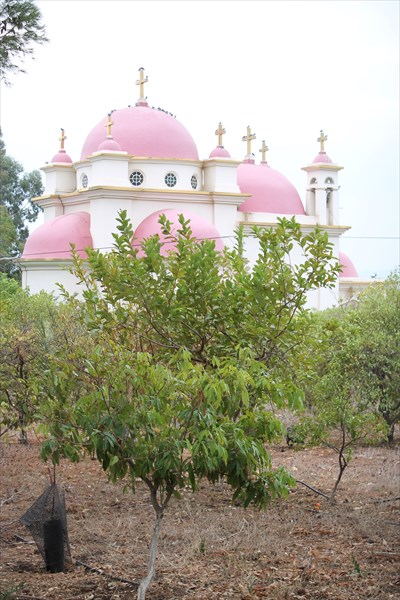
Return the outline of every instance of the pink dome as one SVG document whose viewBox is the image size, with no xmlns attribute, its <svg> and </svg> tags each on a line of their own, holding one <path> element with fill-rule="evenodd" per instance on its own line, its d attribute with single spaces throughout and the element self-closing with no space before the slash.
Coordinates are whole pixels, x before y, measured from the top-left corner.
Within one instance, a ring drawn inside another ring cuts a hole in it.
<svg viewBox="0 0 400 600">
<path fill-rule="evenodd" d="M 121 152 L 121 148 L 119 144 L 112 138 L 107 138 L 98 146 L 98 151 L 102 151 Z"/>
<path fill-rule="evenodd" d="M 136 106 L 117 110 L 112 113 L 113 127 L 112 131 L 114 140 L 119 144 L 121 150 L 138 157 L 148 157 L 178 159 L 186 159 L 199 160 L 198 153 L 194 140 L 182 124 L 173 117 L 161 110 L 150 108 L 146 106 Z M 82 160 L 97 151 L 100 145 L 104 140 L 104 117 L 92 130 L 87 137 L 83 147 L 81 156 Z"/>
<path fill-rule="evenodd" d="M 230 158 L 231 156 L 229 152 L 223 147 L 222 146 L 218 146 L 210 153 L 209 158 Z"/>
<path fill-rule="evenodd" d="M 92 237 L 90 231 L 90 215 L 86 212 L 77 212 L 70 214 L 61 216 L 45 223 L 32 232 L 26 242 L 22 257 L 24 259 L 67 259 L 71 257 L 71 251 L 70 244 L 74 243 L 80 257 L 85 258 L 86 256 L 84 249 L 88 247 L 93 247 Z"/>
<path fill-rule="evenodd" d="M 72 160 L 69 155 L 68 155 L 64 149 L 60 149 L 57 154 L 52 157 L 51 163 L 68 163 L 72 164 Z"/>
<path fill-rule="evenodd" d="M 211 239 L 215 239 L 215 247 L 217 251 L 222 251 L 224 246 L 223 242 L 219 233 L 215 226 L 203 218 L 190 212 L 176 209 L 167 209 L 157 211 L 151 214 L 142 221 L 135 231 L 133 245 L 135 246 L 140 245 L 142 241 L 156 234 L 160 236 L 160 241 L 164 244 L 161 250 L 161 255 L 165 256 L 176 248 L 174 242 L 167 241 L 161 230 L 161 226 L 159 222 L 160 215 L 164 214 L 172 224 L 172 232 L 176 232 L 180 228 L 179 215 L 184 214 L 185 219 L 190 219 L 190 225 L 194 237 L 198 240 Z M 145 255 L 141 249 L 138 256 Z"/>
<path fill-rule="evenodd" d="M 332 161 L 328 155 L 324 152 L 321 152 L 314 158 L 313 163 L 332 163 Z"/>
<path fill-rule="evenodd" d="M 258 212 L 279 214 L 300 215 L 305 214 L 304 208 L 299 195 L 293 185 L 281 174 L 271 168 L 266 164 L 257 165 L 247 162 L 239 165 L 237 172 L 237 182 L 242 193 L 251 194 L 253 195 L 238 207 L 241 212 Z"/>
<path fill-rule="evenodd" d="M 342 267 L 342 271 L 338 277 L 345 278 L 357 278 L 358 274 L 356 269 L 354 265 L 348 256 L 344 252 L 339 252 L 339 261 Z"/>
</svg>

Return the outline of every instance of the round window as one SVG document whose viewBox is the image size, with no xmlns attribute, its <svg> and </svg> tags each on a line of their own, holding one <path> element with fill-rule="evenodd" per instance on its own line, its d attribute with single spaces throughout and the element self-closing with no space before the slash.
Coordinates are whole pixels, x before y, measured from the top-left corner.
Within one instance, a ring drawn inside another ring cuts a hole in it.
<svg viewBox="0 0 400 600">
<path fill-rule="evenodd" d="M 144 178 L 143 174 L 139 171 L 135 171 L 131 173 L 129 178 L 132 185 L 135 186 L 139 186 L 143 183 L 144 179 Z"/>
<path fill-rule="evenodd" d="M 81 184 L 83 188 L 87 188 L 88 186 L 88 176 L 85 174 L 83 174 L 81 180 Z"/>
<path fill-rule="evenodd" d="M 193 175 L 191 178 L 191 186 L 193 189 L 197 189 L 197 187 L 198 183 L 196 175 Z"/>
<path fill-rule="evenodd" d="M 170 172 L 166 174 L 165 178 L 165 182 L 167 186 L 171 188 L 175 186 L 177 182 L 177 178 L 175 174 L 171 172 Z"/>
</svg>

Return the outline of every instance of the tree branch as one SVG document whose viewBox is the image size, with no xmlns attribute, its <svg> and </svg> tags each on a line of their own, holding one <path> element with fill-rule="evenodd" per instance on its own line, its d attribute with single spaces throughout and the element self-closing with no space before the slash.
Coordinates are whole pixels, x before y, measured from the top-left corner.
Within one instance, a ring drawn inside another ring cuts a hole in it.
<svg viewBox="0 0 400 600">
<path fill-rule="evenodd" d="M 108 578 L 112 580 L 118 581 L 124 583 L 137 587 L 138 586 L 138 582 L 127 579 L 104 572 L 102 568 L 93 567 L 79 560 L 75 560 L 75 564 L 83 567 L 87 570 L 91 572 L 94 572 L 103 575 Z"/>
<path fill-rule="evenodd" d="M 299 480 L 296 480 L 296 483 L 304 485 L 306 487 L 317 494 L 329 500 L 330 497 L 322 492 L 313 487 L 306 483 Z"/>
</svg>

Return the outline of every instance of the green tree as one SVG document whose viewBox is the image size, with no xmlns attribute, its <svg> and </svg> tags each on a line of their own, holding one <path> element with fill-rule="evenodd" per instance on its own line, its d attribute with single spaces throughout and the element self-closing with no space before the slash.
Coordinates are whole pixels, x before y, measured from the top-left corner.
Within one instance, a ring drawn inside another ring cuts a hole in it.
<svg viewBox="0 0 400 600">
<path fill-rule="evenodd" d="M 40 196 L 43 192 L 43 186 L 40 172 L 36 170 L 29 173 L 24 173 L 22 165 L 14 159 L 6 154 L 5 146 L 0 130 L 0 218 L 1 222 L 0 259 L 11 257 L 16 257 L 20 256 L 29 233 L 28 224 L 34 222 L 42 209 L 31 201 L 33 197 Z M 11 261 L 0 260 L 0 271 L 15 276 L 18 271 Z"/>
<path fill-rule="evenodd" d="M 0 258 L 10 256 L 11 250 L 16 245 L 17 241 L 17 234 L 15 226 L 5 206 L 0 204 L 0 230 L 1 234 L 0 239 Z M 0 266 L 0 270 L 4 270 L 5 265 Z"/>
<path fill-rule="evenodd" d="M 391 274 L 387 280 L 370 286 L 365 292 L 360 295 L 356 307 L 349 311 L 347 317 L 354 340 L 353 345 L 358 367 L 354 371 L 354 380 L 359 393 L 368 401 L 370 405 L 376 407 L 385 420 L 389 428 L 388 440 L 393 442 L 395 425 L 400 419 L 400 268 Z"/>
<path fill-rule="evenodd" d="M 213 483 L 223 477 L 233 489 L 233 498 L 262 508 L 273 498 L 286 495 L 294 481 L 282 468 L 274 470 L 265 444 L 282 435 L 282 425 L 273 413 L 276 407 L 296 407 L 302 403 L 302 394 L 292 380 L 290 367 L 306 334 L 303 318 L 307 292 L 317 287 L 332 285 L 338 272 L 326 234 L 317 230 L 303 237 L 300 227 L 294 220 L 281 219 L 275 229 L 253 231 L 260 248 L 257 262 L 250 268 L 243 255 L 243 231 L 238 231 L 235 249 L 217 253 L 213 240 L 195 241 L 189 223 L 181 217 L 177 238 L 172 237 L 171 225 L 164 216 L 160 220 L 167 236 L 175 242 L 176 250 L 163 259 L 158 235 L 143 242 L 144 257 L 139 257 L 137 248 L 132 248 L 132 225 L 121 212 L 113 250 L 107 256 L 96 250 L 89 250 L 86 264 L 75 255 L 75 274 L 83 289 L 83 302 L 65 293 L 67 304 L 75 307 L 87 329 L 90 342 L 84 349 L 77 345 L 70 353 L 58 352 L 53 360 L 47 381 L 42 381 L 42 412 L 49 436 L 43 447 L 43 457 L 57 463 L 61 454 L 76 462 L 86 450 L 95 454 L 112 481 L 123 479 L 134 492 L 138 478 L 147 486 L 155 518 L 147 576 L 140 583 L 137 598 L 143 600 L 154 575 L 161 522 L 171 498 L 187 485 L 195 492 L 202 477 Z M 304 252 L 304 262 L 295 268 L 289 265 L 289 256 L 296 244 Z"/>
<path fill-rule="evenodd" d="M 375 443 L 382 440 L 386 432 L 386 426 L 381 416 L 370 403 L 365 395 L 361 393 L 354 374 L 360 367 L 354 352 L 354 334 L 338 308 L 319 314 L 315 314 L 310 331 L 309 348 L 311 359 L 307 369 L 300 376 L 305 392 L 308 409 L 295 428 L 295 432 L 303 445 L 324 445 L 337 454 L 338 464 L 337 476 L 329 496 L 322 494 L 334 503 L 339 485 L 352 457 L 354 447 L 360 443 Z"/>
<path fill-rule="evenodd" d="M 27 442 L 26 430 L 31 421 L 36 407 L 34 395 L 29 387 L 30 380 L 41 372 L 43 365 L 43 312 L 47 298 L 30 298 L 27 292 L 21 289 L 16 281 L 7 279 L 4 274 L 0 274 L 0 380 L 1 436 L 10 430 L 20 430 L 20 441 Z"/>
<path fill-rule="evenodd" d="M 0 79 L 9 85 L 8 75 L 18 72 L 26 72 L 22 66 L 23 61 L 28 57 L 33 57 L 34 49 L 34 44 L 43 44 L 48 41 L 45 31 L 45 27 L 41 22 L 42 16 L 40 10 L 32 0 L 2 0 L 0 7 Z"/>
<path fill-rule="evenodd" d="M 394 427 L 400 417 L 400 352 L 400 281 L 399 272 L 395 272 L 384 283 L 374 283 L 360 295 L 353 306 L 332 309 L 313 315 L 311 323 L 308 354 L 312 357 L 307 366 L 302 365 L 299 374 L 305 392 L 309 412 L 296 429 L 297 436 L 306 443 L 322 443 L 330 447 L 337 453 L 339 470 L 337 479 L 331 493 L 331 501 L 335 496 L 338 486 L 349 463 L 353 447 L 361 441 L 365 443 L 382 441 L 387 434 L 389 441 L 393 441 Z"/>
<path fill-rule="evenodd" d="M 68 306 L 56 304 L 54 298 L 44 292 L 31 296 L 13 279 L 8 279 L 5 274 L 0 274 L 0 424 L 0 437 L 9 431 L 18 431 L 22 442 L 27 442 L 27 428 L 35 423 L 38 408 L 37 381 L 42 379 L 44 371 L 49 368 L 49 358 L 57 348 L 63 347 L 66 354 L 75 341 L 83 348 L 85 343 L 84 336 L 79 337 L 77 321 Z"/>
</svg>

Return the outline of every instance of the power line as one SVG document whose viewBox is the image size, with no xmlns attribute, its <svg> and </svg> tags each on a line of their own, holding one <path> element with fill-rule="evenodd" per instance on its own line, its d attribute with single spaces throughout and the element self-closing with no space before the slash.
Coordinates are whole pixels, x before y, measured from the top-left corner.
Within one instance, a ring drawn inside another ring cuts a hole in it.
<svg viewBox="0 0 400 600">
<path fill-rule="evenodd" d="M 400 236 L 343 236 L 342 240 L 351 239 L 365 239 L 370 240 L 368 239 L 387 240 L 400 240 Z"/>
</svg>

